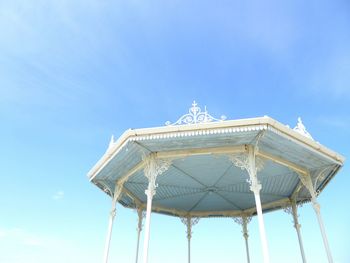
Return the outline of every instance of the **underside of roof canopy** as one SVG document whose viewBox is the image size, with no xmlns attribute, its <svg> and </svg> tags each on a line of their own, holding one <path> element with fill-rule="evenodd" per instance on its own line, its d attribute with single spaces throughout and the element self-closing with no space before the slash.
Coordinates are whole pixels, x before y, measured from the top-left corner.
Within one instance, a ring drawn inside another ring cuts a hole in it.
<svg viewBox="0 0 350 263">
<path fill-rule="evenodd" d="M 152 153 L 158 158 L 171 162 L 170 167 L 163 173 L 157 177 L 157 187 L 153 202 L 152 211 L 182 217 L 186 216 L 197 217 L 254 215 L 256 211 L 254 196 L 249 187 L 247 170 L 236 167 L 232 161 L 232 156 L 242 155 L 246 154 L 248 145 L 256 147 L 256 162 L 261 166 L 257 176 L 262 186 L 261 193 L 262 208 L 264 212 L 289 206 L 292 196 L 300 203 L 309 201 L 311 197 L 308 191 L 300 182 L 299 174 L 310 174 L 315 190 L 320 193 L 337 172 L 343 164 L 345 158 L 267 116 L 253 119 L 213 122 L 132 130 L 128 130 L 115 142 L 111 143 L 106 153 L 90 172 L 88 176 L 93 183 L 108 194 L 112 195 L 117 181 L 125 180 L 123 193 L 119 201 L 123 206 L 131 208 L 146 206 L 147 200 L 145 193 L 149 181 L 144 174 L 145 157 Z"/>
</svg>

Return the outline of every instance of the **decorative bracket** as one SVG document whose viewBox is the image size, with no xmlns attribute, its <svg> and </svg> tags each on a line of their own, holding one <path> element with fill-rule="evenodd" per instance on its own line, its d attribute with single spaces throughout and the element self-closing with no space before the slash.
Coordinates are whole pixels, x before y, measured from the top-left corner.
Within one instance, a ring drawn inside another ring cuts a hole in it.
<svg viewBox="0 0 350 263">
<path fill-rule="evenodd" d="M 304 186 L 309 192 L 313 200 L 314 199 L 316 198 L 316 192 L 315 192 L 313 184 L 310 173 L 304 174 L 298 173 L 299 178 L 301 182 Z"/>
<path fill-rule="evenodd" d="M 162 159 L 156 158 L 156 157 L 155 153 L 152 153 L 146 157 L 143 158 L 145 162 L 144 174 L 148 179 L 149 185 L 148 183 L 148 188 L 145 192 L 147 196 L 151 196 L 152 197 L 154 196 L 156 192 L 155 190 L 157 186 L 156 184 L 156 180 L 157 176 L 162 174 L 163 173 L 168 170 L 172 163 L 170 159 Z"/>
<path fill-rule="evenodd" d="M 317 193 L 314 188 L 310 173 L 304 174 L 302 174 L 298 173 L 300 180 L 309 192 L 311 196 L 311 201 L 314 209 L 317 214 L 321 213 L 320 212 L 320 206 L 317 200 Z"/>
<path fill-rule="evenodd" d="M 253 217 L 242 216 L 244 217 L 236 217 L 232 219 L 236 222 L 236 223 L 241 225 L 243 229 L 242 228 L 242 233 L 245 239 L 248 239 L 249 235 L 248 236 L 248 231 L 247 226 L 250 222 L 252 218 Z"/>
<path fill-rule="evenodd" d="M 283 210 L 288 214 L 292 215 L 293 219 L 293 222 L 294 226 L 297 230 L 301 228 L 301 225 L 300 225 L 298 220 L 299 214 L 298 215 L 297 210 L 298 206 L 302 207 L 302 204 L 297 204 L 295 200 L 293 200 L 290 206 L 285 207 Z"/>
<path fill-rule="evenodd" d="M 146 211 L 145 211 L 141 208 L 137 208 L 136 211 L 138 215 L 138 224 L 137 231 L 140 232 L 142 231 L 143 223 L 142 225 L 143 217 L 144 219 L 146 215 Z"/>
<path fill-rule="evenodd" d="M 120 198 L 122 194 L 123 186 L 122 184 L 116 183 L 114 191 L 112 198 L 113 198 L 112 201 L 112 208 L 110 213 L 112 218 L 114 218 L 116 215 L 116 204 L 117 202 Z"/>
<path fill-rule="evenodd" d="M 257 172 L 262 170 L 264 165 L 264 164 L 263 160 L 256 156 L 257 147 L 256 146 L 254 147 L 250 145 L 246 146 L 247 150 L 247 153 L 243 153 L 235 154 L 230 156 L 230 159 L 234 165 L 243 170 L 247 171 L 249 175 L 249 179 L 247 181 L 250 185 L 250 190 L 254 192 L 255 193 L 260 191 L 261 187 L 261 185 L 257 178 Z"/>
<path fill-rule="evenodd" d="M 181 222 L 187 226 L 187 232 L 186 230 L 187 236 L 187 238 L 190 240 L 192 236 L 192 226 L 196 225 L 199 222 L 200 218 L 198 217 L 183 217 L 179 219 L 181 220 Z"/>
<path fill-rule="evenodd" d="M 186 114 L 181 117 L 174 123 L 172 123 L 168 121 L 165 123 L 167 126 L 172 125 L 170 126 L 189 124 L 205 123 L 222 121 L 226 120 L 226 116 L 222 115 L 220 119 L 215 118 L 208 113 L 206 107 L 205 108 L 204 112 L 202 112 L 200 107 L 196 106 L 199 105 L 194 101 L 193 100 L 192 106 L 189 110 L 189 113 Z"/>
</svg>

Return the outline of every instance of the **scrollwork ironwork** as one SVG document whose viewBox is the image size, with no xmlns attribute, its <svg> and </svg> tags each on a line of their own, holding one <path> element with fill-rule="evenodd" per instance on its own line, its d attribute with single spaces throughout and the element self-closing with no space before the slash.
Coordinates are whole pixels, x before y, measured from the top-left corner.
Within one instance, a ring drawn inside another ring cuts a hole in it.
<svg viewBox="0 0 350 263">
<path fill-rule="evenodd" d="M 304 136 L 313 140 L 312 136 L 311 135 L 306 129 L 306 128 L 303 123 L 300 117 L 298 117 L 298 121 L 296 126 L 292 129 L 295 131 Z"/>
<path fill-rule="evenodd" d="M 182 125 L 191 124 L 195 124 L 202 123 L 215 122 L 222 121 L 226 120 L 226 116 L 222 115 L 220 119 L 215 118 L 208 113 L 206 107 L 205 108 L 203 113 L 201 109 L 195 101 L 193 101 L 192 106 L 189 110 L 189 113 L 186 114 L 181 117 L 174 123 L 167 121 L 165 124 L 168 126 Z"/>
</svg>

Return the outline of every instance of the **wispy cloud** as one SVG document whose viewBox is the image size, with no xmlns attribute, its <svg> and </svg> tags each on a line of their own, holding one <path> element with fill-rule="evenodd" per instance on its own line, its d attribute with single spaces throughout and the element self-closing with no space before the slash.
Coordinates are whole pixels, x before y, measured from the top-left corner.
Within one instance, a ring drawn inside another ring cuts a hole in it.
<svg viewBox="0 0 350 263">
<path fill-rule="evenodd" d="M 60 200 L 64 198 L 64 193 L 61 189 L 60 191 L 57 191 L 52 197 L 53 200 Z"/>
</svg>

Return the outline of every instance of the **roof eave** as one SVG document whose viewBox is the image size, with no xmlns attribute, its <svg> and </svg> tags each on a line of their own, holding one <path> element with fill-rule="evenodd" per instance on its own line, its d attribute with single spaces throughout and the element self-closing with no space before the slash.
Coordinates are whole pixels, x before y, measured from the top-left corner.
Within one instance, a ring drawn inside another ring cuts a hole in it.
<svg viewBox="0 0 350 263">
<path fill-rule="evenodd" d="M 285 136 L 293 139 L 300 143 L 308 146 L 317 153 L 322 154 L 329 158 L 336 163 L 342 166 L 345 160 L 343 156 L 308 138 L 300 134 L 292 129 L 273 119 L 267 116 L 254 118 L 244 119 L 214 122 L 185 125 L 167 126 L 149 128 L 133 129 L 129 129 L 122 134 L 116 142 L 109 146 L 106 152 L 102 157 L 90 171 L 87 175 L 91 182 L 96 176 L 123 147 L 128 141 L 130 137 L 136 137 L 157 134 L 163 134 L 186 131 L 192 131 L 212 129 L 233 127 L 237 127 L 259 125 L 266 125 L 275 129 Z"/>
</svg>

